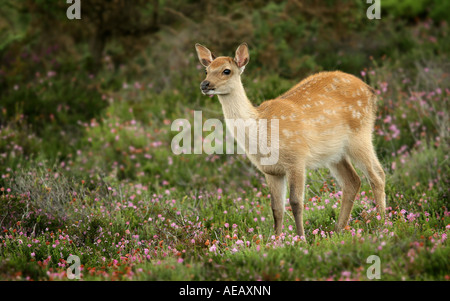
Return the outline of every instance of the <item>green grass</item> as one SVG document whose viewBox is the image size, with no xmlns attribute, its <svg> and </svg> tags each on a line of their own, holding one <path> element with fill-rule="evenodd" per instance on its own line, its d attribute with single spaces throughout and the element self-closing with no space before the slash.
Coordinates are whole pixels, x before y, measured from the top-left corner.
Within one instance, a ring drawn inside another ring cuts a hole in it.
<svg viewBox="0 0 450 301">
<path fill-rule="evenodd" d="M 195 57 L 189 57 L 188 79 L 173 76 L 170 88 L 157 89 L 141 79 L 129 80 L 119 72 L 102 72 L 93 78 L 77 69 L 78 79 L 63 73 L 45 77 L 43 82 L 34 77 L 14 88 L 14 82 L 8 82 L 2 100 L 0 134 L 0 280 L 67 280 L 66 271 L 71 264 L 66 261 L 71 254 L 79 256 L 84 280 L 368 280 L 368 256 L 375 255 L 380 258 L 381 280 L 450 280 L 450 247 L 447 237 L 450 230 L 449 202 L 448 125 L 449 71 L 445 40 L 436 28 L 419 24 L 410 30 L 412 43 L 417 46 L 407 54 L 375 59 L 359 74 L 376 89 L 379 99 L 374 144 L 387 176 L 386 194 L 387 202 L 386 221 L 378 220 L 371 188 L 364 176 L 361 189 L 355 201 L 349 226 L 341 233 L 333 233 L 340 208 L 340 190 L 327 170 L 308 171 L 304 216 L 306 240 L 297 238 L 290 208 L 287 202 L 282 236 L 275 237 L 268 189 L 262 176 L 243 155 L 174 155 L 170 146 L 175 133 L 171 131 L 171 122 L 179 117 L 193 121 L 193 110 L 202 110 L 204 118 L 223 118 L 218 99 L 203 97 L 198 90 L 198 84 L 203 78 L 203 71 L 197 70 Z M 264 66 L 253 72 L 250 64 L 243 79 L 249 97 L 256 104 L 279 95 L 298 81 L 264 73 Z M 436 44 L 426 39 L 431 35 L 438 37 Z"/>
<path fill-rule="evenodd" d="M 36 212 L 39 198 L 31 199 L 23 195 L 16 197 L 2 192 L 1 209 L 13 216 L 3 221 L 2 225 L 9 225 L 2 235 L 2 255 L 5 259 L 0 266 L 0 275 L 7 279 L 66 279 L 64 261 L 71 254 L 79 255 L 83 266 L 82 276 L 86 280 L 115 279 L 128 280 L 239 280 L 367 280 L 367 270 L 371 264 L 365 262 L 370 255 L 377 255 L 381 259 L 381 280 L 444 280 L 448 275 L 449 262 L 448 257 L 449 248 L 446 237 L 450 220 L 444 201 L 432 192 L 420 192 L 421 199 L 413 202 L 402 196 L 389 198 L 386 224 L 376 220 L 373 199 L 368 192 L 356 200 L 351 223 L 343 233 L 332 233 L 339 208 L 339 196 L 329 196 L 334 190 L 320 192 L 316 197 L 322 199 L 306 201 L 305 221 L 306 241 L 298 240 L 288 205 L 282 237 L 273 237 L 272 220 L 267 188 L 255 192 L 249 187 L 244 197 L 218 194 L 201 194 L 195 198 L 181 195 L 155 194 L 148 190 L 132 200 L 127 198 L 131 192 L 125 193 L 123 188 L 103 189 L 99 182 L 95 190 L 85 189 L 78 184 L 80 198 L 73 197 L 75 190 L 68 196 L 55 196 L 63 207 L 64 216 L 54 206 L 46 209 L 44 214 Z M 37 186 L 43 187 L 41 194 L 51 194 L 52 180 L 50 178 Z M 389 190 L 386 195 L 398 195 L 398 191 Z M 69 179 L 62 178 L 59 183 L 71 183 Z M 321 179 L 314 175 L 312 181 Z M 320 189 L 319 184 L 311 189 Z"/>
</svg>

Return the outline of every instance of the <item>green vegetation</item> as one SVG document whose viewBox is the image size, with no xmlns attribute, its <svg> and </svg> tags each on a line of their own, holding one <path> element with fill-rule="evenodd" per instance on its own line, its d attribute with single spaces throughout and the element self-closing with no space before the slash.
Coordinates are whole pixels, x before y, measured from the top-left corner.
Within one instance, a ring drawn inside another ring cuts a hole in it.
<svg viewBox="0 0 450 301">
<path fill-rule="evenodd" d="M 133 8 L 124 9 L 124 1 L 83 1 L 83 20 L 66 20 L 64 0 L 53 6 L 46 1 L 8 0 L 0 9 L 0 237 L 0 280 L 65 280 L 69 254 L 80 256 L 84 280 L 367 280 L 368 257 L 376 254 L 381 260 L 381 280 L 450 280 L 449 212 L 449 114 L 450 76 L 447 2 L 419 1 L 382 1 L 382 20 L 366 19 L 366 4 L 352 1 L 247 1 L 202 1 L 201 6 L 181 1 L 133 1 Z M 341 233 L 333 233 L 340 206 L 340 190 L 327 170 L 309 171 L 305 211 L 306 242 L 296 236 L 292 214 L 287 203 L 283 235 L 274 238 L 269 192 L 263 177 L 243 155 L 174 155 L 171 149 L 172 121 L 183 117 L 193 122 L 193 110 L 202 110 L 204 118 L 223 118 L 218 99 L 202 96 L 198 88 L 204 74 L 195 54 L 194 45 L 197 41 L 208 46 L 217 55 L 231 55 L 242 40 L 249 44 L 251 60 L 242 77 L 248 96 L 256 104 L 277 96 L 306 76 L 318 71 L 337 69 L 357 75 L 374 87 L 379 97 L 379 108 L 374 132 L 376 149 L 387 175 L 387 218 L 384 223 L 377 219 L 373 195 L 365 178 L 356 201 L 349 226 Z M 106 22 L 96 22 L 99 13 Z"/>
</svg>

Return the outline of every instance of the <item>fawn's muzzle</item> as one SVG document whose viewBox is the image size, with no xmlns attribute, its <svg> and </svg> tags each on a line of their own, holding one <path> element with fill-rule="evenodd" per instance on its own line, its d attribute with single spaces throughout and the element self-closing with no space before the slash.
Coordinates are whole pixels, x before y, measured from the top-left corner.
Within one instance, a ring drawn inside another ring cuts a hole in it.
<svg viewBox="0 0 450 301">
<path fill-rule="evenodd" d="M 201 84 L 201 90 L 203 91 L 207 91 L 211 89 L 210 86 L 210 82 L 205 80 L 205 82 L 204 80 Z"/>
</svg>

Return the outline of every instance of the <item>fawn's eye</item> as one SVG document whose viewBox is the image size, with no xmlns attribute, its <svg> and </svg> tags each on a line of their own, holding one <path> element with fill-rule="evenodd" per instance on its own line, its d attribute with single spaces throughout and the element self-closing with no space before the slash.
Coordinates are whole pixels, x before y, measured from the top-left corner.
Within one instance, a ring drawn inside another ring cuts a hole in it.
<svg viewBox="0 0 450 301">
<path fill-rule="evenodd" d="M 207 70 L 205 70 L 205 74 L 207 74 Z"/>
<path fill-rule="evenodd" d="M 223 72 L 223 74 L 228 75 L 232 72 L 231 71 L 230 69 L 225 69 Z"/>
</svg>

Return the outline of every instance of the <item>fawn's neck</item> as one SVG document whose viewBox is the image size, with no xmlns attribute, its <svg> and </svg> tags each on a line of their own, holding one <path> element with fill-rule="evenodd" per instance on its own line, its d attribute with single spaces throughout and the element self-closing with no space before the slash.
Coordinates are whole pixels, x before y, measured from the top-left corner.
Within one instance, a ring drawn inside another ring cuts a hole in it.
<svg viewBox="0 0 450 301">
<path fill-rule="evenodd" d="M 252 119 L 258 120 L 258 113 L 256 109 L 248 99 L 241 81 L 239 81 L 231 93 L 223 95 L 218 95 L 219 101 L 221 102 L 224 115 L 225 119 L 245 119 L 243 120 Z"/>
<path fill-rule="evenodd" d="M 247 154 L 253 163 L 257 164 L 257 162 L 253 160 L 250 153 L 255 154 L 254 152 L 250 152 L 250 144 L 257 146 L 258 142 L 256 138 L 257 137 L 258 127 L 257 123 L 259 118 L 257 110 L 252 104 L 247 97 L 242 83 L 239 81 L 231 93 L 223 95 L 218 95 L 220 103 L 221 102 L 227 128 L 235 139 L 237 143 Z M 240 122 L 244 122 L 244 126 L 240 125 Z M 239 132 L 245 134 L 243 135 L 238 134 Z"/>
</svg>

